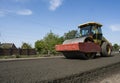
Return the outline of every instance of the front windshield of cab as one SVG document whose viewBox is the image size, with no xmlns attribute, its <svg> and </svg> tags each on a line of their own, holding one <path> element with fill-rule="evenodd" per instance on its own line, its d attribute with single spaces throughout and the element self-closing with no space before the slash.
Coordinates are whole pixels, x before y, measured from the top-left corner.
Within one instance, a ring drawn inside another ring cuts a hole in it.
<svg viewBox="0 0 120 83">
<path fill-rule="evenodd" d="M 93 34 L 91 35 L 96 34 L 102 34 L 102 32 L 101 27 L 100 27 L 93 25 L 89 26 L 91 25 L 87 26 L 86 26 L 82 28 L 81 28 L 80 32 L 80 36 L 86 36 L 90 34 Z"/>
<path fill-rule="evenodd" d="M 84 36 L 89 35 L 90 31 L 90 27 L 92 26 L 88 26 L 81 28 L 81 31 L 80 29 L 81 36 Z"/>
</svg>

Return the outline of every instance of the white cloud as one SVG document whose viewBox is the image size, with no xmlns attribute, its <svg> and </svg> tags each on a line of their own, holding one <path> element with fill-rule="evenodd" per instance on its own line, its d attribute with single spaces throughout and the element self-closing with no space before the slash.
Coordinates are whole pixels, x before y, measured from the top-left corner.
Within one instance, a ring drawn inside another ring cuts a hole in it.
<svg viewBox="0 0 120 83">
<path fill-rule="evenodd" d="M 19 2 L 26 2 L 30 0 L 14 0 L 12 1 Z"/>
<path fill-rule="evenodd" d="M 29 9 L 22 9 L 24 10 L 20 10 L 16 12 L 18 15 L 32 15 L 33 12 Z"/>
<path fill-rule="evenodd" d="M 8 10 L 0 9 L 0 17 L 4 17 L 5 16 L 12 11 Z"/>
<path fill-rule="evenodd" d="M 51 0 L 49 1 L 50 5 L 49 9 L 53 11 L 55 11 L 58 7 L 62 5 L 62 1 L 64 0 Z"/>
<path fill-rule="evenodd" d="M 116 25 L 111 25 L 110 27 L 112 31 L 120 31 L 120 24 L 114 24 Z"/>
<path fill-rule="evenodd" d="M 10 10 L 0 9 L 0 17 L 3 17 L 11 14 L 24 15 L 32 15 L 33 12 L 29 9 L 16 10 Z"/>
</svg>

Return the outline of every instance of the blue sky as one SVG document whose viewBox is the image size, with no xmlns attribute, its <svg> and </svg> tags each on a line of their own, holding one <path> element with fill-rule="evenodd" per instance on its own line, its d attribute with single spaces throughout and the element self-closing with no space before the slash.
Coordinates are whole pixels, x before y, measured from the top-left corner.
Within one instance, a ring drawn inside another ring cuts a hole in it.
<svg viewBox="0 0 120 83">
<path fill-rule="evenodd" d="M 30 45 L 34 46 L 34 42 L 43 38 L 46 34 L 52 30 L 52 32 L 61 36 L 66 32 L 67 32 L 70 30 L 77 29 L 77 26 L 80 24 L 91 21 L 98 22 L 102 24 L 103 24 L 102 30 L 104 34 L 104 35 L 112 44 L 116 43 L 120 44 L 120 0 L 0 0 L 0 42 L 5 43 L 3 42 L 10 43 L 15 43 L 16 46 L 19 47 L 21 46 L 22 42 L 26 42 L 32 44 Z"/>
</svg>

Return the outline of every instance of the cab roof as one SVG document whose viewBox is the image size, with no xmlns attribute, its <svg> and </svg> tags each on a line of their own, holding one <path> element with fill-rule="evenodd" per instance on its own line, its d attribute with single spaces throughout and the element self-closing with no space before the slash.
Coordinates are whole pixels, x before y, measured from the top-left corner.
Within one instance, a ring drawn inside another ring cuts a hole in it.
<svg viewBox="0 0 120 83">
<path fill-rule="evenodd" d="M 100 27 L 102 26 L 102 24 L 95 22 L 86 22 L 88 23 L 80 24 L 78 27 L 78 28 L 82 28 L 89 25 L 96 25 Z"/>
</svg>

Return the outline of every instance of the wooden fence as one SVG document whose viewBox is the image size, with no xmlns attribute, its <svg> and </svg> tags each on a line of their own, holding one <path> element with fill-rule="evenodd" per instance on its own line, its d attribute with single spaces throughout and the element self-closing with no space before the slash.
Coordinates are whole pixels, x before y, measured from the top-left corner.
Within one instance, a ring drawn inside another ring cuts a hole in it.
<svg viewBox="0 0 120 83">
<path fill-rule="evenodd" d="M 36 50 L 34 49 L 0 49 L 0 55 L 36 55 Z"/>
</svg>

